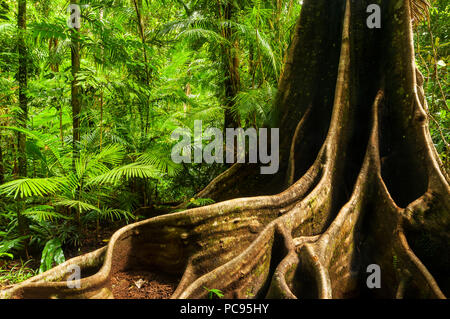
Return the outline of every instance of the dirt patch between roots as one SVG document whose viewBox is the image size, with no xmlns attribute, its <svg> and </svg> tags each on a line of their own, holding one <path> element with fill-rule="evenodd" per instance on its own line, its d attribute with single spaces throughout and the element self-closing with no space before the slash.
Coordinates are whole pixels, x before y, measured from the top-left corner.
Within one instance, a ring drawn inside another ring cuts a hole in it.
<svg viewBox="0 0 450 319">
<path fill-rule="evenodd" d="M 147 271 L 130 271 L 126 272 L 118 272 L 113 275 L 111 279 L 112 287 L 112 292 L 115 299 L 169 299 L 175 290 L 179 282 L 179 278 L 177 277 L 159 273 Z"/>
</svg>

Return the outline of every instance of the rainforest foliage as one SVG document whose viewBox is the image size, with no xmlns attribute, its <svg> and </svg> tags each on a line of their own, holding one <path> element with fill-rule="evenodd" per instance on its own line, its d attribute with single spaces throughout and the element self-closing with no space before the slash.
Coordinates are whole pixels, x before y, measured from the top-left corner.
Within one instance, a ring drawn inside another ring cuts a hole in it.
<svg viewBox="0 0 450 319">
<path fill-rule="evenodd" d="M 189 208 L 209 204 L 213 200 L 193 197 L 228 166 L 218 164 L 175 164 L 171 159 L 171 148 L 176 142 L 170 138 L 172 131 L 180 127 L 193 130 L 194 120 L 203 120 L 203 127 L 253 127 L 270 126 L 274 99 L 302 4 L 296 0 L 157 0 L 121 0 L 69 1 L 82 9 L 80 30 L 68 27 L 68 1 L 57 0 L 27 1 L 0 0 L 0 257 L 4 260 L 23 258 L 40 260 L 39 272 L 65 260 L 64 252 L 82 246 L 87 238 L 99 236 L 101 229 L 151 217 L 139 213 L 141 207 L 150 207 L 145 212 L 166 211 L 180 203 L 189 202 Z M 450 164 L 450 106 L 448 102 L 450 65 L 450 4 L 445 0 L 434 1 L 429 18 L 415 27 L 416 62 L 425 78 L 425 90 L 429 108 L 431 134 L 445 166 Z M 23 264 L 14 270 L 0 268 L 0 279 L 9 284 L 27 278 Z"/>
</svg>

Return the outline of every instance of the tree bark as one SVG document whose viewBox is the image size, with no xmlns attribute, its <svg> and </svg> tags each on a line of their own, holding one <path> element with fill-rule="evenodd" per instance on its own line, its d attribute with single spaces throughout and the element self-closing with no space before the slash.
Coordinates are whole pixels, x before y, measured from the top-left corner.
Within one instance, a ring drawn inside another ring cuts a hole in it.
<svg viewBox="0 0 450 319">
<path fill-rule="evenodd" d="M 57 107 L 59 118 L 59 136 L 61 143 L 62 146 L 64 146 L 63 122 L 63 108 L 62 103 L 60 103 L 58 98 Z M 49 54 L 53 54 L 55 55 L 57 54 L 58 44 L 58 39 L 56 38 L 52 38 L 50 39 L 49 40 Z M 50 66 L 51 71 L 55 73 L 59 73 L 59 64 L 57 63 L 51 63 Z"/>
<path fill-rule="evenodd" d="M 26 16 L 27 12 L 26 8 L 27 4 L 27 0 L 18 0 L 18 27 L 19 31 L 18 38 L 18 43 L 19 65 L 17 76 L 19 84 L 19 103 L 20 113 L 18 116 L 19 122 L 18 126 L 25 130 L 27 129 L 28 115 L 28 100 L 26 95 L 28 74 L 27 65 L 27 50 L 25 38 L 26 36 Z M 21 132 L 17 132 L 18 146 L 17 150 L 18 168 L 18 178 L 27 178 L 27 165 L 26 142 L 26 135 Z M 28 233 L 28 222 L 21 212 L 23 207 L 20 199 L 16 208 L 17 212 L 17 219 L 19 232 L 21 236 L 26 236 Z M 28 238 L 24 242 L 24 251 L 27 257 L 28 255 Z"/>
<path fill-rule="evenodd" d="M 222 51 L 224 74 L 225 102 L 225 110 L 224 117 L 225 115 L 224 126 L 226 128 L 233 128 L 240 127 L 240 118 L 231 112 L 235 103 L 235 99 L 240 90 L 240 80 L 239 67 L 240 63 L 238 54 L 239 42 L 234 37 L 234 32 L 230 26 L 222 27 L 222 36 L 233 44 L 230 46 L 226 45 L 222 45 Z M 219 8 L 219 15 L 222 21 L 231 21 L 233 17 L 233 3 L 228 1 L 224 6 L 220 5 Z"/>
<path fill-rule="evenodd" d="M 179 275 L 181 280 L 171 298 L 207 298 L 205 287 L 223 290 L 226 298 L 350 298 L 354 297 L 405 298 L 444 298 L 449 292 L 449 225 L 450 191 L 449 182 L 440 170 L 439 159 L 429 134 L 422 78 L 414 63 L 410 0 L 335 0 L 305 0 L 279 91 L 277 107 L 283 134 L 280 149 L 284 170 L 271 178 L 274 187 L 267 187 L 267 181 L 245 165 L 236 165 L 213 181 L 201 194 L 218 194 L 217 189 L 234 188 L 227 196 L 241 196 L 247 185 L 258 185 L 254 193 L 280 188 L 284 190 L 275 195 L 233 199 L 209 206 L 161 216 L 127 226 L 115 233 L 106 247 L 75 259 L 0 293 L 3 297 L 112 298 L 111 278 L 115 273 L 131 269 L 150 268 Z M 365 21 L 367 5 L 375 2 L 380 4 L 383 14 L 382 29 L 368 29 Z M 79 289 L 67 289 L 65 279 L 71 264 L 79 264 L 85 276 Z M 370 289 L 366 284 L 367 266 L 375 263 L 381 267 L 381 289 Z M 297 181 L 286 187 L 286 181 Z"/>
<path fill-rule="evenodd" d="M 5 173 L 3 161 L 2 140 L 1 134 L 0 136 L 0 185 L 4 183 L 4 177 Z"/>
<path fill-rule="evenodd" d="M 80 70 L 80 39 L 79 32 L 80 30 L 75 24 L 71 33 L 71 70 L 73 79 L 71 83 L 71 96 L 72 118 L 72 128 L 73 132 L 72 147 L 72 169 L 75 170 L 76 161 L 79 157 L 80 127 L 81 106 L 81 96 L 79 83 L 77 77 Z M 75 220 L 81 230 L 81 214 L 80 209 L 76 209 L 75 214 Z M 79 1 L 74 0 L 69 3 L 77 5 Z M 80 189 L 76 191 L 79 193 Z"/>
<path fill-rule="evenodd" d="M 79 29 L 75 25 L 71 34 L 71 70 L 73 79 L 71 83 L 71 98 L 73 129 L 73 139 L 72 143 L 73 151 L 73 168 L 75 168 L 75 162 L 78 157 L 78 144 L 80 140 L 80 125 L 81 103 L 80 89 L 77 77 L 80 70 L 80 46 Z M 73 4 L 78 4 L 78 1 L 75 0 L 70 2 Z"/>
<path fill-rule="evenodd" d="M 18 5 L 18 27 L 19 31 L 18 38 L 18 43 L 19 65 L 17 76 L 19 84 L 19 105 L 21 113 L 19 115 L 19 126 L 25 129 L 27 124 L 28 115 L 27 98 L 26 94 L 28 73 L 27 70 L 27 49 L 25 41 L 26 23 L 26 7 L 27 3 L 26 0 L 19 0 Z M 26 136 L 24 133 L 18 132 L 18 172 L 20 177 L 27 177 L 27 160 L 25 146 L 26 148 Z"/>
</svg>

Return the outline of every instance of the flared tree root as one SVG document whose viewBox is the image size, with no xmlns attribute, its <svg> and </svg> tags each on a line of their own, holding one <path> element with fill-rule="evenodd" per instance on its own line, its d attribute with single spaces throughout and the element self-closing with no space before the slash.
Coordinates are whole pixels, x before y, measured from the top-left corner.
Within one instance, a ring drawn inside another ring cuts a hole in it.
<svg viewBox="0 0 450 319">
<path fill-rule="evenodd" d="M 378 2 L 392 19 L 384 21 L 383 35 L 372 33 L 364 40 L 367 30 L 357 18 L 369 2 L 333 1 L 331 15 L 341 16 L 342 29 L 336 83 L 328 132 L 325 139 L 308 139 L 308 149 L 317 151 L 315 159 L 305 173 L 298 169 L 298 145 L 311 131 L 311 122 L 316 118 L 313 105 L 304 106 L 300 118 L 292 119 L 290 137 L 286 144 L 286 175 L 282 178 L 290 187 L 276 195 L 234 199 L 203 207 L 157 217 L 122 228 L 113 235 L 107 247 L 70 260 L 40 275 L 0 292 L 2 298 L 113 298 L 110 279 L 115 273 L 132 269 L 151 269 L 179 276 L 180 280 L 172 298 L 207 298 L 208 289 L 221 289 L 227 298 L 350 298 L 354 297 L 409 298 L 445 298 L 444 292 L 449 293 L 448 259 L 450 190 L 448 178 L 439 170 L 441 164 L 429 135 L 421 76 L 414 66 L 410 4 L 409 0 Z M 311 24 L 310 13 L 326 10 L 327 1 L 305 1 L 297 33 L 298 38 L 317 25 Z M 373 69 L 385 68 L 389 71 L 371 78 L 361 62 L 363 53 L 375 47 L 389 48 L 374 63 Z M 378 264 L 381 270 L 381 288 L 371 290 L 367 285 L 367 265 Z M 288 67 L 282 85 L 281 104 L 296 94 L 292 87 L 293 71 Z M 218 188 L 225 178 L 232 188 L 232 175 L 239 176 L 243 166 L 239 164 L 215 180 L 208 189 Z M 68 288 L 68 282 L 75 264 L 81 268 L 80 288 Z M 289 64 L 295 65 L 299 39 L 294 41 Z"/>
</svg>

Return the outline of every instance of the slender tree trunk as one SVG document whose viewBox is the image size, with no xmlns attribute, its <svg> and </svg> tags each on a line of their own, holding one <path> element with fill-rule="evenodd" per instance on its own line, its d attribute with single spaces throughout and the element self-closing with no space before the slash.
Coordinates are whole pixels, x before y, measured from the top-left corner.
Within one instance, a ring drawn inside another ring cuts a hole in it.
<svg viewBox="0 0 450 319">
<path fill-rule="evenodd" d="M 80 29 L 76 26 L 74 26 L 71 35 L 71 70 L 73 79 L 71 85 L 71 95 L 72 117 L 73 140 L 72 141 L 72 167 L 74 171 L 76 161 L 79 157 L 80 128 L 81 104 L 81 96 L 79 84 L 77 77 L 80 70 L 80 40 L 79 33 Z M 81 216 L 80 209 L 76 209 L 75 214 L 75 220 L 80 230 L 81 228 Z M 80 197 L 81 187 L 77 191 L 77 197 Z M 78 4 L 78 1 L 72 0 L 70 4 Z"/>
<path fill-rule="evenodd" d="M 27 49 L 25 40 L 26 34 L 26 18 L 27 12 L 26 8 L 27 4 L 27 0 L 18 0 L 18 27 L 19 31 L 18 38 L 19 67 L 17 76 L 19 83 L 19 105 L 20 109 L 19 120 L 19 127 L 25 129 L 27 128 L 28 114 L 28 100 L 26 95 L 28 74 L 27 65 Z M 27 177 L 27 165 L 26 142 L 26 136 L 23 132 L 18 132 L 18 153 L 18 174 L 19 178 L 23 178 Z M 28 233 L 28 224 L 26 219 L 21 212 L 23 208 L 22 202 L 19 199 L 17 213 L 19 233 L 25 237 Z M 26 255 L 28 256 L 28 239 L 26 239 L 24 243 L 24 250 Z"/>
<path fill-rule="evenodd" d="M 150 83 L 151 74 L 148 65 L 148 59 L 146 47 L 145 27 L 142 15 L 142 0 L 132 0 L 136 14 L 137 24 L 139 34 L 142 45 L 142 51 L 145 67 L 145 78 L 144 80 L 147 87 L 149 87 Z M 145 101 L 145 107 L 143 115 L 141 111 L 141 119 L 143 135 L 147 136 L 151 125 L 150 112 L 150 98 L 147 94 Z M 147 197 L 147 178 L 142 180 L 137 180 L 137 185 L 140 185 L 140 191 L 143 195 L 143 200 L 142 204 L 146 207 L 148 202 Z"/>
<path fill-rule="evenodd" d="M 240 78 L 239 67 L 240 63 L 238 51 L 239 49 L 239 41 L 235 37 L 232 27 L 224 26 L 221 31 L 224 38 L 233 44 L 230 46 L 222 45 L 222 58 L 224 70 L 225 105 L 225 115 L 224 127 L 226 128 L 241 127 L 239 116 L 233 115 L 232 110 L 235 104 L 235 99 L 240 90 Z M 219 16 L 222 21 L 231 21 L 233 18 L 233 13 L 234 11 L 232 2 L 228 1 L 224 6 L 219 5 Z"/>
<path fill-rule="evenodd" d="M 282 64 L 279 77 L 278 82 L 279 83 L 283 77 L 284 70 L 286 65 L 286 63 L 288 56 L 288 45 L 284 46 L 286 47 L 281 47 L 282 53 Z M 287 20 L 289 20 L 290 16 L 291 16 L 294 3 L 294 1 L 292 0 L 290 0 L 288 5 L 287 16 Z"/>
<path fill-rule="evenodd" d="M 191 86 L 189 82 L 188 82 L 185 87 L 185 93 L 187 97 L 189 97 L 191 93 Z M 183 110 L 185 115 L 184 115 L 186 118 L 186 115 L 189 111 L 190 107 L 189 107 L 188 103 L 183 103 Z M 190 75 L 188 72 L 188 76 Z"/>
<path fill-rule="evenodd" d="M 72 31 L 71 38 L 71 70 L 73 79 L 71 85 L 71 99 L 73 126 L 73 136 L 72 147 L 73 169 L 75 166 L 75 162 L 78 157 L 78 144 L 80 140 L 80 125 L 81 103 L 80 89 L 77 77 L 80 70 L 80 47 L 79 28 L 74 27 Z M 78 1 L 74 0 L 76 1 L 71 1 L 71 4 L 78 4 Z"/>
<path fill-rule="evenodd" d="M 251 89 L 254 89 L 255 85 L 255 78 L 256 72 L 254 56 L 255 56 L 254 47 L 254 46 L 251 42 L 249 45 L 249 56 L 248 60 L 249 68 L 249 72 L 248 72 L 252 80 L 251 83 Z"/>
<path fill-rule="evenodd" d="M 18 38 L 19 67 L 17 76 L 19 83 L 19 105 L 21 113 L 19 116 L 19 126 L 26 129 L 28 114 L 27 98 L 26 94 L 27 84 L 27 49 L 25 41 L 26 23 L 26 10 L 27 0 L 19 0 L 18 17 L 18 27 L 19 31 Z M 27 160 L 25 148 L 26 142 L 26 135 L 20 132 L 18 134 L 18 168 L 20 177 L 26 177 L 27 173 Z"/>
<path fill-rule="evenodd" d="M 133 2 L 136 14 L 138 28 L 139 34 L 143 48 L 143 55 L 145 66 L 145 80 L 147 85 L 149 85 L 150 81 L 150 75 L 148 67 L 148 60 L 145 42 L 144 23 L 142 19 L 141 11 L 142 5 L 142 1 L 139 1 L 133 0 Z"/>
<path fill-rule="evenodd" d="M 4 173 L 5 175 L 3 160 L 2 142 L 2 137 L 0 133 L 0 185 L 4 183 Z"/>
<path fill-rule="evenodd" d="M 59 106 L 59 129 L 61 145 L 64 146 L 64 142 L 63 125 L 63 108 L 61 103 Z"/>
<path fill-rule="evenodd" d="M 146 47 L 146 43 L 144 23 L 141 13 L 142 7 L 142 1 L 133 0 L 133 3 L 136 15 L 138 30 L 142 45 L 144 63 L 145 65 L 145 83 L 148 87 L 150 83 L 150 72 L 148 68 L 148 60 Z M 149 97 L 147 95 L 146 99 L 145 114 L 145 125 L 144 132 L 147 136 L 150 123 Z"/>
<path fill-rule="evenodd" d="M 100 151 L 102 150 L 103 138 L 103 102 L 104 104 L 103 97 L 104 99 L 103 90 L 103 86 L 101 87 L 100 96 Z M 101 8 L 99 14 L 100 22 L 103 23 L 103 20 L 104 12 Z M 104 49 L 103 46 L 101 51 L 102 59 L 102 66 L 104 69 L 104 58 L 105 60 L 104 53 Z"/>
<path fill-rule="evenodd" d="M 102 150 L 103 142 L 103 115 L 104 109 L 103 102 L 104 104 L 103 97 L 103 88 L 100 93 L 100 151 Z"/>
<path fill-rule="evenodd" d="M 62 103 L 59 103 L 59 98 L 58 101 L 58 105 L 56 106 L 59 114 L 59 133 L 60 137 L 61 145 L 64 146 L 63 122 L 63 110 Z M 58 47 L 58 39 L 54 38 L 50 38 L 52 39 L 49 39 L 49 53 L 51 54 L 55 54 L 56 56 L 56 52 Z M 56 63 L 51 63 L 50 68 L 53 72 L 58 73 L 59 71 L 59 65 Z"/>
</svg>

